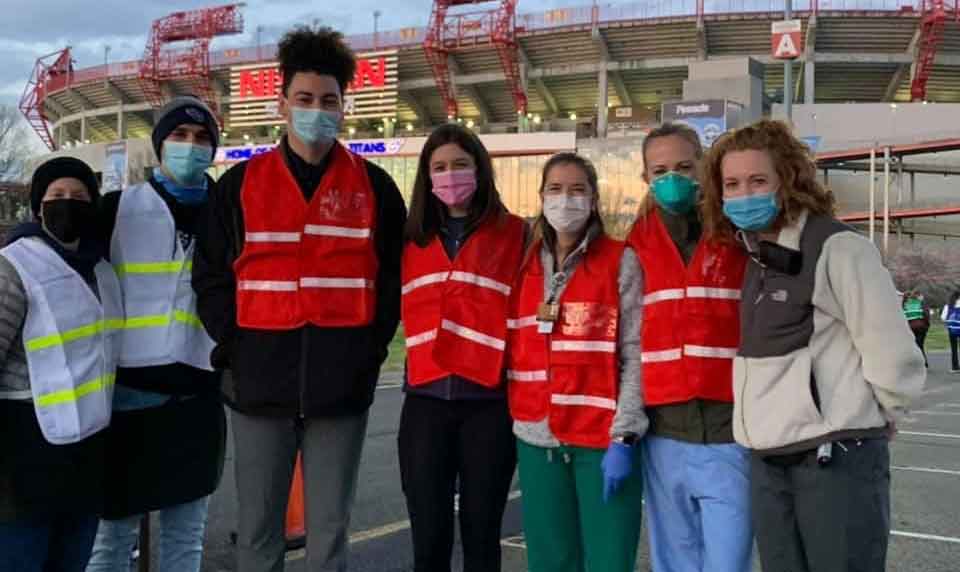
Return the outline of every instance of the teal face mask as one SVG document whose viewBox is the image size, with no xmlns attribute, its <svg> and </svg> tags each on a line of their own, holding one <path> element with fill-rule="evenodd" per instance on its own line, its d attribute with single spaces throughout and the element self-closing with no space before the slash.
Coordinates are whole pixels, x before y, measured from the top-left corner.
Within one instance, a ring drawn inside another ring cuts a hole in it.
<svg viewBox="0 0 960 572">
<path fill-rule="evenodd" d="M 696 203 L 699 184 L 692 178 L 671 171 L 660 176 L 653 180 L 651 187 L 654 197 L 659 206 L 669 213 L 676 215 L 684 215 L 690 212 Z"/>
<path fill-rule="evenodd" d="M 195 185 L 203 181 L 204 172 L 210 167 L 212 160 L 212 148 L 208 146 L 197 145 L 192 143 L 176 141 L 164 141 L 162 155 L 162 163 L 164 167 L 178 184 L 185 186 Z"/>
<path fill-rule="evenodd" d="M 307 145 L 326 144 L 333 142 L 339 132 L 341 116 L 339 112 L 330 112 L 325 110 L 295 107 L 290 107 L 291 125 L 293 131 L 299 139 Z"/>
</svg>

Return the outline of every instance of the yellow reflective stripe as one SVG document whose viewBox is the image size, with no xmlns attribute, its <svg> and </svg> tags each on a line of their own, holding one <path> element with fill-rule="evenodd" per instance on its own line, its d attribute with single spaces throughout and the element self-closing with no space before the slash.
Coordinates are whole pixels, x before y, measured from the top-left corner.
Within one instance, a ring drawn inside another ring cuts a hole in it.
<svg viewBox="0 0 960 572">
<path fill-rule="evenodd" d="M 156 327 L 165 327 L 171 324 L 171 315 L 153 315 L 151 316 L 139 316 L 126 319 L 125 329 L 138 329 Z M 203 328 L 202 323 L 197 315 L 180 310 L 175 310 L 172 315 L 173 320 L 193 326 Z"/>
<path fill-rule="evenodd" d="M 186 261 L 159 262 L 149 263 L 128 263 L 115 266 L 115 270 L 118 275 L 131 274 L 159 274 L 180 273 L 185 267 L 188 271 L 192 271 L 192 261 Z"/>
<path fill-rule="evenodd" d="M 84 338 L 93 336 L 102 332 L 107 329 L 118 329 L 124 326 L 124 321 L 119 319 L 111 319 L 107 320 L 103 320 L 62 333 L 54 334 L 31 339 L 26 341 L 26 348 L 28 352 L 33 352 L 38 351 L 52 347 L 62 345 Z"/>
<path fill-rule="evenodd" d="M 114 373 L 106 376 L 102 376 L 91 381 L 86 382 L 73 389 L 62 390 L 43 395 L 37 399 L 36 404 L 40 407 L 49 407 L 77 401 L 83 397 L 91 394 L 104 391 L 114 385 L 115 377 Z"/>
<path fill-rule="evenodd" d="M 149 315 L 147 316 L 139 316 L 126 319 L 124 326 L 125 329 L 137 329 L 155 327 L 164 327 L 170 324 L 170 315 Z"/>
<path fill-rule="evenodd" d="M 198 328 L 202 328 L 204 327 L 201 321 L 197 315 L 186 312 L 177 309 L 174 313 L 174 318 L 178 321 Z"/>
</svg>

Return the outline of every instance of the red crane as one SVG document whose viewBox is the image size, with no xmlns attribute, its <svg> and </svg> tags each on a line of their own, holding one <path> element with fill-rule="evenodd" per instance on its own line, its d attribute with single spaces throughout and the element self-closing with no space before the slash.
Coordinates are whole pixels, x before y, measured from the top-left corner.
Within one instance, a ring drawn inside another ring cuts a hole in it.
<svg viewBox="0 0 960 572">
<path fill-rule="evenodd" d="M 151 32 L 140 67 L 139 81 L 148 102 L 157 107 L 163 104 L 165 97 L 161 87 L 163 81 L 178 81 L 189 85 L 190 92 L 204 100 L 216 110 L 215 96 L 210 84 L 210 61 L 209 44 L 216 37 L 243 32 L 243 19 L 240 10 L 245 4 L 232 4 L 222 6 L 174 13 L 153 22 Z M 188 47 L 171 47 L 171 44 L 190 42 Z"/>
<path fill-rule="evenodd" d="M 953 7 L 945 0 L 923 0 L 922 5 L 920 35 L 914 75 L 911 85 L 911 101 L 925 101 L 927 83 L 932 71 L 939 46 L 942 40 L 944 27 L 950 12 L 953 12 L 955 18 L 960 22 L 960 11 L 955 0 Z"/>
<path fill-rule="evenodd" d="M 448 119 L 455 119 L 458 114 L 455 87 L 451 78 L 448 57 L 456 51 L 476 46 L 491 45 L 496 48 L 518 114 L 527 114 L 527 98 L 521 79 L 516 31 L 516 0 L 434 0 L 431 17 L 423 47 L 437 86 L 445 105 Z M 475 6 L 497 2 L 500 6 L 469 12 L 450 13 L 450 8 L 462 6 Z"/>
<path fill-rule="evenodd" d="M 69 85 L 73 71 L 70 47 L 68 47 L 62 50 L 40 57 L 36 62 L 31 76 L 26 85 L 18 107 L 31 127 L 50 150 L 56 150 L 56 144 L 51 133 L 44 105 L 44 100 L 49 93 L 65 88 Z"/>
</svg>

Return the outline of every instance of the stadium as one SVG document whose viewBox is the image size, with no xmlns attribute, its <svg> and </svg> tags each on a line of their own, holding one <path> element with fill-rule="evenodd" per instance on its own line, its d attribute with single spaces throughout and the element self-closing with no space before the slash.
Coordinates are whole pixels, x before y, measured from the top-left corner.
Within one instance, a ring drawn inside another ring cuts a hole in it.
<svg viewBox="0 0 960 572">
<path fill-rule="evenodd" d="M 696 106 L 669 107 L 677 102 L 712 101 L 703 119 L 711 136 L 764 115 L 783 116 L 785 62 L 775 56 L 783 37 L 770 34 L 773 25 L 784 18 L 782 3 L 768 0 L 679 0 L 587 5 L 525 14 L 515 0 L 484 1 L 438 0 L 430 11 L 424 5 L 423 26 L 348 37 L 360 60 L 357 76 L 350 89 L 343 138 L 356 151 L 387 167 L 405 193 L 412 184 L 417 153 L 431 126 L 458 120 L 480 133 L 496 158 L 497 177 L 510 207 L 526 215 L 535 211 L 539 166 L 553 152 L 575 148 L 598 163 L 612 209 L 629 211 L 646 189 L 635 173 L 642 133 L 667 118 L 697 120 L 673 113 Z M 890 146 L 892 171 L 875 191 L 893 186 L 900 207 L 909 191 L 912 206 L 935 207 L 942 216 L 955 212 L 941 180 L 955 173 L 950 151 L 960 146 L 948 129 L 960 114 L 960 13 L 955 0 L 800 0 L 793 8 L 798 26 L 790 36 L 793 81 L 788 93 L 795 127 L 818 151 L 832 153 L 823 170 L 848 213 L 867 211 L 866 182 L 855 173 L 868 170 L 869 147 L 882 159 L 885 146 Z M 283 122 L 276 114 L 277 71 L 274 44 L 211 50 L 211 42 L 244 31 L 240 4 L 172 14 L 154 22 L 141 60 L 75 68 L 69 48 L 39 59 L 19 107 L 50 150 L 80 156 L 103 172 L 108 189 L 139 180 L 155 160 L 147 142 L 154 109 L 172 95 L 191 92 L 207 99 L 221 114 L 225 143 L 218 154 L 216 172 L 275 144 Z M 948 235 L 948 230 L 932 222 L 927 234 Z"/>
</svg>

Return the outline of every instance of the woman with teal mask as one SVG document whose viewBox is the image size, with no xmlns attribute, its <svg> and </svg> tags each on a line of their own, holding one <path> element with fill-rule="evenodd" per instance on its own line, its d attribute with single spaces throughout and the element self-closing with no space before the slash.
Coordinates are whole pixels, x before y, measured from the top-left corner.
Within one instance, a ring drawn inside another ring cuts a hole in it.
<svg viewBox="0 0 960 572">
<path fill-rule="evenodd" d="M 721 136 L 712 147 L 705 171 L 703 209 L 705 235 L 716 240 L 735 240 L 751 253 L 743 284 L 740 317 L 743 328 L 733 370 L 734 432 L 737 442 L 751 450 L 750 469 L 752 515 L 763 570 L 867 572 L 884 569 L 890 528 L 890 441 L 896 433 L 896 423 L 925 382 L 924 360 L 901 313 L 897 292 L 874 244 L 834 218 L 834 196 L 819 183 L 811 152 L 784 123 L 766 120 Z"/>
<path fill-rule="evenodd" d="M 696 177 L 703 152 L 697 133 L 685 125 L 667 123 L 649 133 L 643 145 L 645 178 L 651 191 L 627 240 L 637 253 L 642 267 L 642 362 L 643 398 L 651 425 L 641 450 L 652 564 L 654 572 L 747 572 L 751 569 L 752 531 L 750 523 L 747 451 L 734 442 L 732 428 L 733 401 L 731 370 L 739 335 L 737 309 L 746 256 L 732 240 L 713 241 L 703 237 L 698 204 L 700 185 Z"/>
</svg>

